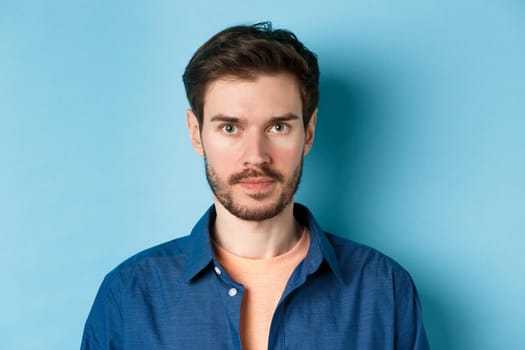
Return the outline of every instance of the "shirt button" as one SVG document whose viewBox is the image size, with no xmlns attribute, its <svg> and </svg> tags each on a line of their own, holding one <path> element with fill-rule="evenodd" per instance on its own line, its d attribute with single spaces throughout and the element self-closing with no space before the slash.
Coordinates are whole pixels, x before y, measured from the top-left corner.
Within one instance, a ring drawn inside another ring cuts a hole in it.
<svg viewBox="0 0 525 350">
<path fill-rule="evenodd" d="M 229 296 L 233 297 L 233 296 L 237 295 L 237 289 L 235 288 L 230 288 L 228 292 Z"/>
<path fill-rule="evenodd" d="M 219 267 L 215 266 L 214 269 L 214 270 L 217 275 L 221 275 L 222 272 Z"/>
</svg>

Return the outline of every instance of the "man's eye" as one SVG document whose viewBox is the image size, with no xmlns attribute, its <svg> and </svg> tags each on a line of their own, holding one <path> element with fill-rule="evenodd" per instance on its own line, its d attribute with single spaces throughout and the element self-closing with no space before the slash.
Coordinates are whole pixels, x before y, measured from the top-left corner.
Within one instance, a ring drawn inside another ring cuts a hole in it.
<svg viewBox="0 0 525 350">
<path fill-rule="evenodd" d="M 238 132 L 238 127 L 234 125 L 230 124 L 226 124 L 221 127 L 221 128 L 224 133 L 229 134 L 234 134 Z"/>
<path fill-rule="evenodd" d="M 289 126 L 285 124 L 275 124 L 270 127 L 269 131 L 275 133 L 284 133 L 289 131 Z"/>
</svg>

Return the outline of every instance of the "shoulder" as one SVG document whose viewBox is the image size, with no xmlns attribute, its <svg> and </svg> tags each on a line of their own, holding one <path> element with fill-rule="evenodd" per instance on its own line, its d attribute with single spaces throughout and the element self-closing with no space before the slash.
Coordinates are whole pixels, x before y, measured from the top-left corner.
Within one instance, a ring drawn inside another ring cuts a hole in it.
<svg viewBox="0 0 525 350">
<path fill-rule="evenodd" d="M 391 283 L 395 280 L 411 283 L 411 277 L 405 268 L 400 265 L 397 261 L 376 249 L 330 233 L 325 233 L 328 240 L 331 243 L 344 279 L 358 276 L 365 279 L 373 279 L 377 282 L 380 280 Z"/>
<path fill-rule="evenodd" d="M 187 256 L 188 246 L 190 236 L 184 236 L 146 249 L 130 257 L 122 262 L 106 275 L 104 282 L 110 286 L 135 283 L 152 275 L 159 274 L 163 275 L 168 272 L 175 276 L 179 274 L 182 275 L 185 261 Z"/>
<path fill-rule="evenodd" d="M 342 237 L 324 231 L 315 219 L 312 213 L 303 205 L 296 203 L 294 210 L 295 217 L 301 222 L 308 226 L 311 234 L 314 238 L 318 240 L 325 258 L 331 266 L 331 269 L 340 270 L 343 280 L 360 276 L 369 279 L 375 278 L 376 282 L 381 279 L 386 280 L 391 279 L 397 275 L 402 276 L 410 281 L 410 277 L 405 269 L 394 260 L 386 255 L 375 249 L 370 247 Z"/>
<path fill-rule="evenodd" d="M 396 348 L 403 349 L 428 349 L 428 342 L 423 325 L 422 314 L 419 298 L 415 285 L 409 273 L 396 261 L 375 249 L 359 243 L 330 234 L 325 235 L 333 247 L 343 278 L 344 300 L 351 304 L 357 299 L 360 303 L 360 308 L 365 311 L 367 320 L 371 328 L 377 329 L 379 324 L 383 324 L 385 330 L 394 327 Z"/>
</svg>

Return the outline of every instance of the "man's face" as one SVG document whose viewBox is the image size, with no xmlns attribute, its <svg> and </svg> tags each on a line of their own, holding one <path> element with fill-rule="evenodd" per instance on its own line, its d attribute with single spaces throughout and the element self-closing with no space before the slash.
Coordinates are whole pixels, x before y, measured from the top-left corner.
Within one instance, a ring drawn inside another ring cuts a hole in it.
<svg viewBox="0 0 525 350">
<path fill-rule="evenodd" d="M 188 124 L 193 144 L 198 153 L 205 157 L 206 172 L 207 178 L 217 201 L 232 214 L 244 220 L 261 221 L 274 217 L 292 202 L 300 180 L 303 156 L 309 151 L 313 140 L 316 115 L 312 117 L 311 121 L 305 131 L 302 116 L 302 105 L 298 85 L 291 75 L 285 73 L 274 75 L 261 75 L 255 80 L 246 80 L 230 77 L 211 82 L 206 91 L 202 125 L 200 129 L 196 118 L 190 110 L 188 114 Z"/>
</svg>

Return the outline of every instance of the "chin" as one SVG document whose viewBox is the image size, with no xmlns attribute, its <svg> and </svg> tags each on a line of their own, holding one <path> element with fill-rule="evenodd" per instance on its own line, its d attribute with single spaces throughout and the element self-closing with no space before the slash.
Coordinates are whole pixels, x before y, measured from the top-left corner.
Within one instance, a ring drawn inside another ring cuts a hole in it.
<svg viewBox="0 0 525 350">
<path fill-rule="evenodd" d="M 263 221 L 271 219 L 277 216 L 283 212 L 285 208 L 289 205 L 290 201 L 286 202 L 278 200 L 252 200 L 248 203 L 244 202 L 240 203 L 240 202 L 223 204 L 230 213 L 240 219 L 248 221 Z"/>
</svg>

